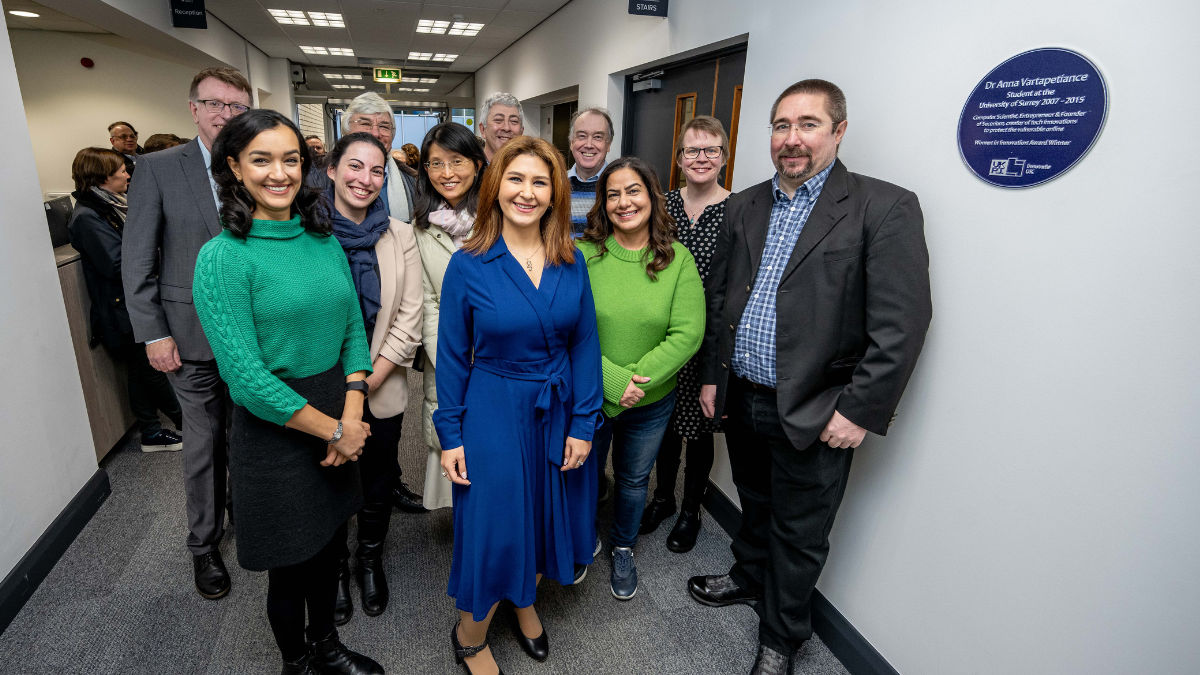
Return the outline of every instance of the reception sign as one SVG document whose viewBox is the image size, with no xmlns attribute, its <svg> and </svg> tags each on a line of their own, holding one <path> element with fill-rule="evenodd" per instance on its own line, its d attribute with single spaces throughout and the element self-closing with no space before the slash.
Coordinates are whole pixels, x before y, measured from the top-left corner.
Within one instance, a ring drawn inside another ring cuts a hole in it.
<svg viewBox="0 0 1200 675">
<path fill-rule="evenodd" d="M 988 183 L 1005 188 L 1031 187 L 1054 179 L 1078 163 L 1094 144 L 1104 124 L 1107 108 L 1107 91 L 1102 75 L 1090 61 L 1074 51 L 1057 48 L 1043 48 L 1019 54 L 999 65 L 980 82 L 970 96 L 960 116 L 958 139 L 961 156 L 973 173 Z"/>
</svg>

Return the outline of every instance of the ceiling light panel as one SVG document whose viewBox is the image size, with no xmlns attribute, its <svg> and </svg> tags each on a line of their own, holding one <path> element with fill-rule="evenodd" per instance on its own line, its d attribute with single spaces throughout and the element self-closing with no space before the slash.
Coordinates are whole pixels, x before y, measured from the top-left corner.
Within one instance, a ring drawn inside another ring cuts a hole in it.
<svg viewBox="0 0 1200 675">
<path fill-rule="evenodd" d="M 277 22 L 283 25 L 293 25 L 341 28 L 345 27 L 342 15 L 338 13 L 318 12 L 305 12 L 297 10 L 268 9 L 268 11 Z"/>
<path fill-rule="evenodd" d="M 344 28 L 345 26 L 342 15 L 338 13 L 314 12 L 309 11 L 308 16 L 314 26 L 323 27 Z"/>
<path fill-rule="evenodd" d="M 331 56 L 347 56 L 351 57 L 355 56 L 353 49 L 349 48 L 340 48 L 332 47 L 328 49 Z"/>
<path fill-rule="evenodd" d="M 433 53 L 421 52 L 410 51 L 407 59 L 416 60 L 432 60 Z"/>
<path fill-rule="evenodd" d="M 310 24 L 303 11 L 294 10 L 268 9 L 268 11 L 277 22 L 283 25 L 299 25 L 306 26 Z"/>
<path fill-rule="evenodd" d="M 448 30 L 448 34 L 454 36 L 467 36 L 469 37 L 476 36 L 485 25 L 482 23 L 454 22 Z"/>
<path fill-rule="evenodd" d="M 343 79 L 343 75 L 335 73 L 323 73 L 324 77 L 328 80 L 339 80 Z"/>
<path fill-rule="evenodd" d="M 402 77 L 400 81 L 407 83 L 413 83 L 432 84 L 437 82 L 438 78 L 434 77 Z"/>
<path fill-rule="evenodd" d="M 451 22 L 447 21 L 423 20 L 419 20 L 416 30 L 417 33 L 436 34 L 445 34 L 450 27 Z"/>
<path fill-rule="evenodd" d="M 452 54 L 436 53 L 432 58 L 433 61 L 448 62 L 452 62 L 458 58 L 458 54 Z"/>
<path fill-rule="evenodd" d="M 345 89 L 360 90 L 364 89 L 364 85 L 352 85 L 340 84 L 331 85 L 336 89 Z"/>
<path fill-rule="evenodd" d="M 302 45 L 299 47 L 303 53 L 311 55 L 329 55 L 330 53 L 325 47 L 305 46 Z"/>
<path fill-rule="evenodd" d="M 8 13 L 15 16 L 26 18 L 38 18 L 41 16 L 38 14 L 33 12 L 20 10 L 10 10 Z"/>
</svg>

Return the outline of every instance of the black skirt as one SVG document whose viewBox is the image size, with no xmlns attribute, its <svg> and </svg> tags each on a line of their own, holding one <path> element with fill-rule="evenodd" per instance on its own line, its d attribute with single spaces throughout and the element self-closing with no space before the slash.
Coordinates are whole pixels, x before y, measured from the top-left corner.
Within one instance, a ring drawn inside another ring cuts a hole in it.
<svg viewBox="0 0 1200 675">
<path fill-rule="evenodd" d="M 260 571 L 300 563 L 312 557 L 330 541 L 338 527 L 362 506 L 363 499 L 357 462 L 348 462 L 339 467 L 323 467 L 318 464 L 327 456 L 327 443 L 322 439 L 260 419 L 241 406 L 235 405 L 232 418 L 229 464 L 232 484 L 235 488 L 233 505 L 238 562 L 246 570 Z M 341 418 L 345 401 L 345 377 L 340 363 L 318 375 L 284 381 L 318 411 L 337 419 Z"/>
</svg>

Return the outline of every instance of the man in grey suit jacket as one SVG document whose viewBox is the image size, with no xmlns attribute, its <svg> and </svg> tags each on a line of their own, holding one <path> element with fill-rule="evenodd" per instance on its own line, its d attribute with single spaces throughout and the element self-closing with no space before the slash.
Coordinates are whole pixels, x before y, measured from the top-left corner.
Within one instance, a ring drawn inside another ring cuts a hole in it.
<svg viewBox="0 0 1200 675">
<path fill-rule="evenodd" d="M 189 532 L 186 543 L 193 556 L 195 585 L 201 596 L 214 600 L 227 594 L 231 583 L 218 548 L 223 535 L 226 497 L 228 394 L 192 303 L 192 286 L 195 262 L 202 246 L 221 231 L 215 185 L 211 175 L 211 150 L 217 134 L 228 120 L 250 108 L 251 86 L 238 70 L 212 67 L 197 74 L 190 88 L 190 107 L 199 135 L 187 144 L 142 157 L 128 193 L 129 208 L 123 244 L 123 280 L 131 322 L 138 342 L 145 342 L 150 365 L 168 374 L 182 407 L 184 427 L 183 461 Z"/>
<path fill-rule="evenodd" d="M 810 599 L 828 554 L 830 531 L 848 480 L 853 450 L 869 431 L 884 436 L 922 348 L 932 312 L 922 214 L 916 196 L 903 188 L 847 171 L 836 154 L 847 125 L 845 96 L 837 86 L 823 80 L 804 80 L 784 90 L 771 110 L 771 147 L 776 177 L 733 196 L 727 207 L 710 269 L 706 334 L 701 353 L 701 404 L 706 415 L 723 418 L 732 472 L 742 507 L 742 521 L 732 545 L 736 563 L 727 575 L 695 577 L 688 582 L 691 596 L 705 605 L 751 604 L 760 615 L 759 653 L 751 675 L 789 674 L 794 655 L 811 634 Z"/>
</svg>

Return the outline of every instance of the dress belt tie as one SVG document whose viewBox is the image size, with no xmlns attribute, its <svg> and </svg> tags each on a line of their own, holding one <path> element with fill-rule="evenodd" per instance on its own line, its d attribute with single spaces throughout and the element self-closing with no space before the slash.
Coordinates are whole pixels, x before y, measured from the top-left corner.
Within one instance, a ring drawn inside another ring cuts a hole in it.
<svg viewBox="0 0 1200 675">
<path fill-rule="evenodd" d="M 559 370 L 549 374 L 539 373 L 519 372 L 503 368 L 476 357 L 472 366 L 503 378 L 543 383 L 535 404 L 539 419 L 544 429 L 544 440 L 548 457 L 553 464 L 562 467 L 565 444 L 567 420 L 571 417 L 568 403 L 571 397 L 570 385 Z M 550 447 L 551 438 L 563 437 L 564 447 L 556 448 Z"/>
</svg>

